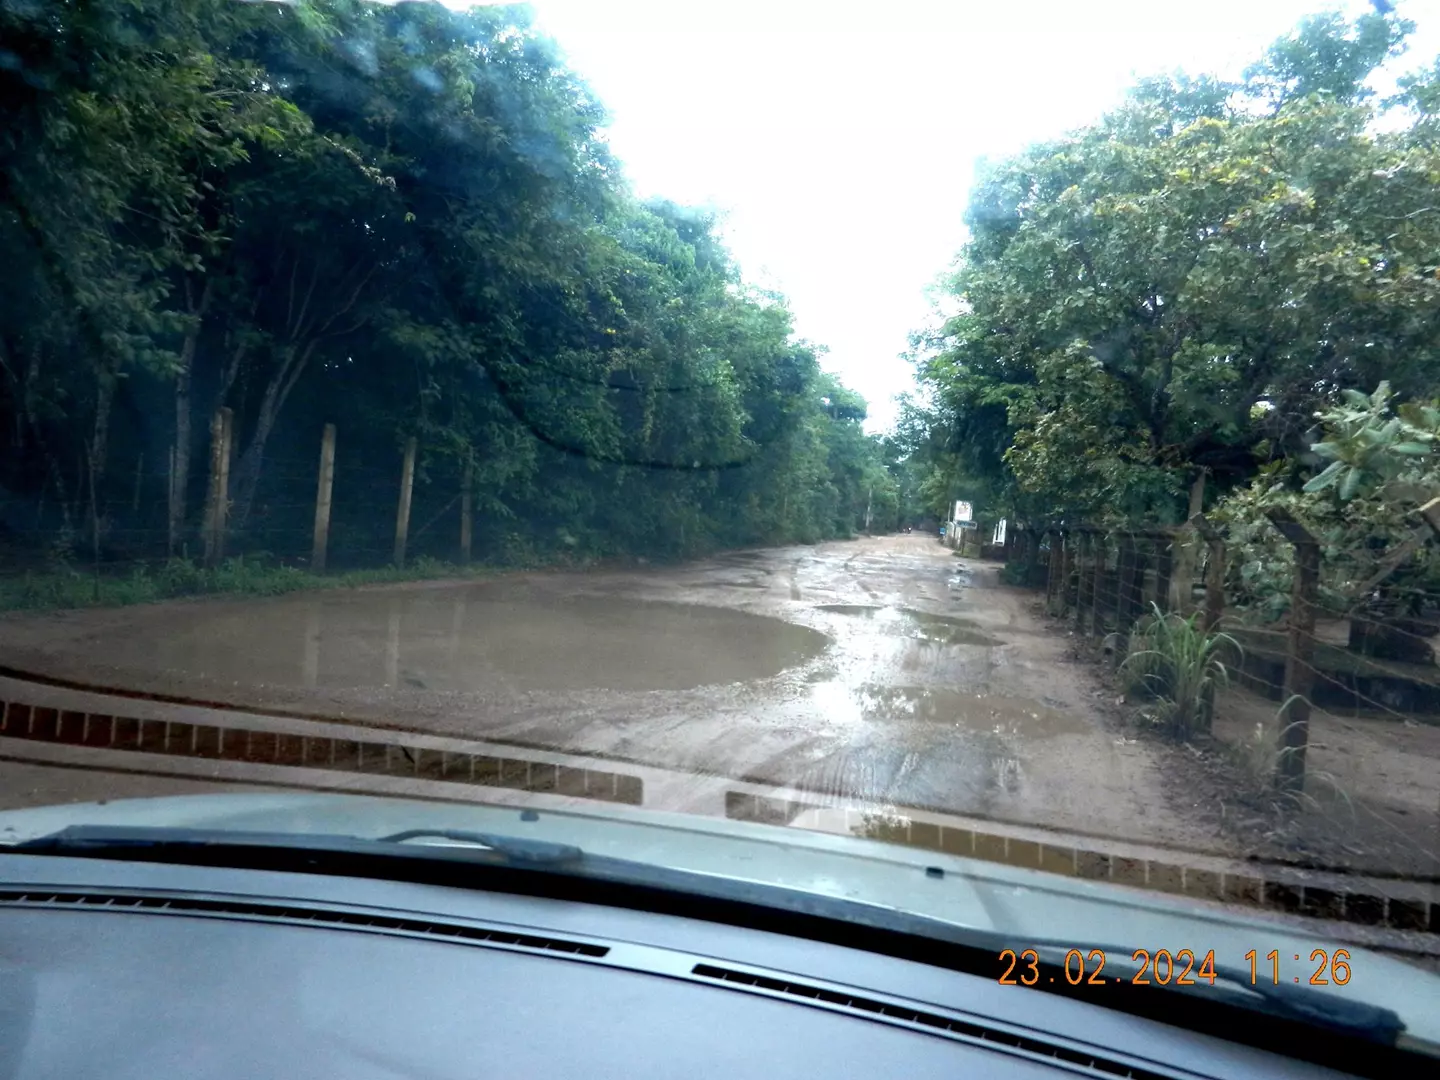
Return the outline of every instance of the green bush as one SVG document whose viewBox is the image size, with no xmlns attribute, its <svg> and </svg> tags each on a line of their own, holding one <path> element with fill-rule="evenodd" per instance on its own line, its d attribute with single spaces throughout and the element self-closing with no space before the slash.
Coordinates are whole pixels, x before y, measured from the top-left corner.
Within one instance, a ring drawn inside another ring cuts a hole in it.
<svg viewBox="0 0 1440 1080">
<path fill-rule="evenodd" d="M 1225 633 L 1203 631 L 1198 613 L 1188 617 L 1173 613 L 1165 613 L 1153 602 L 1151 613 L 1143 618 L 1131 634 L 1128 653 L 1120 668 L 1128 693 L 1139 691 L 1156 699 L 1160 705 L 1156 718 L 1158 723 L 1178 738 L 1186 738 L 1196 730 L 1209 728 L 1214 691 L 1229 685 L 1228 656 L 1238 658 L 1242 650 L 1234 638 Z"/>
<path fill-rule="evenodd" d="M 322 576 L 281 562 L 263 554 L 231 557 L 210 570 L 188 560 L 172 558 L 154 566 L 138 565 L 122 576 L 113 573 L 97 575 L 71 568 L 55 568 L 0 580 L 0 611 L 57 609 L 138 604 L 186 596 L 213 594 L 274 596 L 305 589 L 330 589 L 421 580 L 479 577 L 494 572 L 486 567 L 463 567 L 425 556 L 404 567 L 389 566 Z"/>
</svg>

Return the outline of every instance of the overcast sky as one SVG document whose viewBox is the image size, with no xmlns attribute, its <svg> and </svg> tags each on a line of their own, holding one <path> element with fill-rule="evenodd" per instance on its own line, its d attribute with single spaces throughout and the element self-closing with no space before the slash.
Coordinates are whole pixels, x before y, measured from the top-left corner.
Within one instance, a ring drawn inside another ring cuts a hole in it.
<svg viewBox="0 0 1440 1080">
<path fill-rule="evenodd" d="M 1326 4 L 1323 0 L 1041 0 L 981 3 L 976 0 L 887 0 L 862 4 L 828 0 L 533 0 L 541 23 L 611 111 L 610 142 L 639 194 L 714 206 L 725 213 L 727 237 L 749 280 L 781 289 L 790 299 L 799 333 L 831 350 L 824 363 L 871 402 L 871 431 L 883 428 L 894 415 L 889 399 L 911 384 L 911 371 L 899 355 L 931 312 L 926 289 L 951 260 L 965 237 L 961 220 L 975 163 L 1090 122 L 1117 101 L 1136 75 L 1176 69 L 1236 74 L 1304 15 L 1337 7 L 1353 14 L 1370 8 L 1368 0 Z M 1400 12 L 1420 24 L 1406 68 L 1434 56 L 1440 31 L 1440 0 L 1396 0 Z"/>
</svg>

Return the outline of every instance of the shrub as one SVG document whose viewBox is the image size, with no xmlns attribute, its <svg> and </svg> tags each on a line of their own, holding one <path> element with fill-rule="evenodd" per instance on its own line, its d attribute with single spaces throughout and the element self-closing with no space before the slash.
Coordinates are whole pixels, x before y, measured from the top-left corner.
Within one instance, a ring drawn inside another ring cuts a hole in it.
<svg viewBox="0 0 1440 1080">
<path fill-rule="evenodd" d="M 1197 729 L 1208 729 L 1215 690 L 1229 685 L 1228 656 L 1239 657 L 1241 648 L 1231 635 L 1202 630 L 1199 613 L 1187 617 L 1174 613 L 1165 613 L 1153 602 L 1151 613 L 1143 618 L 1131 634 L 1128 653 L 1120 668 L 1128 692 L 1141 691 L 1155 698 L 1160 704 L 1157 721 L 1178 738 L 1186 738 Z"/>
</svg>

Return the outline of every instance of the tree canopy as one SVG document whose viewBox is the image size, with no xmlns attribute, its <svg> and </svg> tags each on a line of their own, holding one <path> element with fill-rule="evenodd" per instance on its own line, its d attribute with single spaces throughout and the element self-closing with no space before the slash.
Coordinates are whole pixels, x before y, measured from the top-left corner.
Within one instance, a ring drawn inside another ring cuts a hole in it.
<svg viewBox="0 0 1440 1080">
<path fill-rule="evenodd" d="M 1085 519 L 1172 522 L 1184 514 L 1186 486 L 1203 473 L 1221 490 L 1246 486 L 1269 461 L 1306 457 L 1315 438 L 1316 415 L 1348 389 L 1369 392 L 1384 378 L 1401 399 L 1434 395 L 1440 365 L 1440 216 L 1435 201 L 1440 155 L 1435 137 L 1440 69 L 1402 79 L 1398 98 L 1380 100 L 1369 85 L 1376 67 L 1401 50 L 1411 25 L 1392 15 L 1368 14 L 1350 23 L 1335 15 L 1315 16 L 1278 43 L 1236 83 L 1183 74 L 1139 81 L 1119 108 L 1088 128 L 981 167 L 966 211 L 970 238 L 945 284 L 958 313 L 916 344 L 930 459 L 950 489 L 966 484 L 986 490 L 1002 509 L 1032 522 Z"/>
<path fill-rule="evenodd" d="M 399 447 L 412 436 L 420 446 L 419 499 L 439 514 L 472 469 L 482 552 L 678 553 L 712 546 L 849 535 L 869 510 L 891 527 L 899 514 L 893 455 L 861 429 L 866 403 L 822 372 L 818 348 L 796 338 L 784 299 L 746 284 L 709 212 L 634 197 L 605 143 L 603 107 L 518 6 L 454 12 L 435 4 L 390 5 L 351 0 L 251 5 L 222 0 L 79 0 L 65 5 L 0 5 L 0 318 L 0 525 L 13 533 L 70 532 L 125 555 L 163 548 L 167 517 L 181 544 L 196 526 L 204 488 L 208 417 L 221 405 L 234 410 L 233 524 L 256 544 L 305 550 L 321 426 L 336 423 L 343 463 L 336 499 L 340 555 L 384 548 L 393 493 L 361 490 L 398 470 Z"/>
</svg>

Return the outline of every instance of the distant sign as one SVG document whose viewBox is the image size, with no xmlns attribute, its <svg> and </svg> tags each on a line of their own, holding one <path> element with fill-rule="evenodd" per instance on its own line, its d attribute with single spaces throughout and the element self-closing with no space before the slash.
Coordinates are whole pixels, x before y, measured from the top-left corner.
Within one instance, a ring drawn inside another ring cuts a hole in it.
<svg viewBox="0 0 1440 1080">
<path fill-rule="evenodd" d="M 953 520 L 959 522 L 968 522 L 972 520 L 973 514 L 973 508 L 972 503 L 965 501 L 956 501 L 954 508 L 954 513 Z"/>
</svg>

